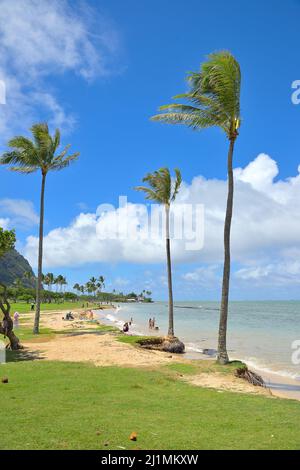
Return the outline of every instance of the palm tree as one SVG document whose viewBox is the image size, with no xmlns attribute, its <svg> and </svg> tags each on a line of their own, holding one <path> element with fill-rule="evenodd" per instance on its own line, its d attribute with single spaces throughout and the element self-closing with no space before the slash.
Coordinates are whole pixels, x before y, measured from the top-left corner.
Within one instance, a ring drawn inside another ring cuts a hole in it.
<svg viewBox="0 0 300 470">
<path fill-rule="evenodd" d="M 81 285 L 80 288 L 81 293 L 84 294 L 85 290 L 85 286 L 83 285 Z"/>
<path fill-rule="evenodd" d="M 200 71 L 188 74 L 188 82 L 191 88 L 187 93 L 175 96 L 175 99 L 183 99 L 191 104 L 170 104 L 160 108 L 164 113 L 154 116 L 152 120 L 175 124 L 184 124 L 196 130 L 217 126 L 224 131 L 229 141 L 229 148 L 227 160 L 228 184 L 228 191 L 226 212 L 224 228 L 224 261 L 221 304 L 218 346 L 218 362 L 225 365 L 229 361 L 226 342 L 227 332 L 228 305 L 230 274 L 230 238 L 233 203 L 234 182 L 233 177 L 233 157 L 235 142 L 238 136 L 241 121 L 240 114 L 240 100 L 241 74 L 239 64 L 230 52 L 226 51 L 209 54 L 207 61 L 202 64 Z"/>
<path fill-rule="evenodd" d="M 168 305 L 169 311 L 169 316 L 168 337 L 172 340 L 174 337 L 174 323 L 173 300 L 172 277 L 171 259 L 170 240 L 170 207 L 172 202 L 174 202 L 182 181 L 180 170 L 176 169 L 175 170 L 176 177 L 173 183 L 172 181 L 169 168 L 162 168 L 157 171 L 148 174 L 143 178 L 143 182 L 147 182 L 150 187 L 140 186 L 135 188 L 136 190 L 145 192 L 146 195 L 146 199 L 154 201 L 164 205 L 166 218 L 166 247 L 167 261 L 168 283 L 168 287 L 169 301 Z M 182 344 L 183 348 L 184 349 L 183 342 Z"/>
<path fill-rule="evenodd" d="M 98 282 L 96 283 L 97 291 L 100 292 L 101 292 L 102 288 L 105 287 L 105 280 L 103 276 L 99 276 L 98 280 L 97 280 Z"/>
<path fill-rule="evenodd" d="M 54 283 L 54 274 L 52 273 L 47 273 L 45 276 L 45 281 L 44 281 L 47 286 L 48 286 L 50 291 L 52 291 L 52 286 Z"/>
<path fill-rule="evenodd" d="M 47 123 L 39 123 L 32 126 L 31 131 L 33 136 L 33 140 L 22 136 L 17 136 L 9 141 L 8 145 L 12 150 L 3 154 L 0 158 L 0 164 L 10 165 L 10 170 L 20 172 L 24 174 L 29 174 L 37 171 L 41 171 L 42 177 L 40 205 L 39 245 L 38 256 L 38 272 L 36 296 L 36 310 L 33 333 L 39 334 L 40 306 L 41 300 L 43 248 L 44 203 L 46 177 L 49 171 L 58 171 L 68 167 L 70 163 L 77 159 L 79 154 L 68 155 L 69 145 L 64 148 L 60 153 L 57 153 L 61 139 L 60 132 L 57 128 L 53 137 L 50 135 Z"/>
<path fill-rule="evenodd" d="M 79 283 L 76 283 L 73 287 L 73 289 L 77 291 L 78 292 L 80 292 L 81 291 Z"/>
<path fill-rule="evenodd" d="M 32 273 L 34 272 L 28 271 L 24 271 L 23 276 L 24 280 L 26 280 L 31 283 L 35 278 L 34 274 Z"/>
<path fill-rule="evenodd" d="M 65 290 L 68 283 L 66 277 L 62 276 L 61 285 L 63 291 L 65 294 Z"/>
<path fill-rule="evenodd" d="M 95 277 L 91 277 L 88 283 L 89 289 L 90 292 L 94 294 L 94 296 L 96 295 L 97 287 L 97 279 Z"/>
<path fill-rule="evenodd" d="M 57 290 L 59 289 L 60 293 L 62 291 L 62 287 L 64 283 L 64 277 L 62 275 L 58 275 L 55 279 L 54 282 L 57 286 L 58 289 Z"/>
</svg>

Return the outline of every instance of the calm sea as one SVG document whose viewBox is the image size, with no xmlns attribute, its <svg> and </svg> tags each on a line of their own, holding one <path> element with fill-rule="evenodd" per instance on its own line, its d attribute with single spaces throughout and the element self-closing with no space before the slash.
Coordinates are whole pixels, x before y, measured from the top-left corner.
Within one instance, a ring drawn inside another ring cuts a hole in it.
<svg viewBox="0 0 300 470">
<path fill-rule="evenodd" d="M 228 339 L 228 351 L 231 359 L 239 359 L 261 371 L 274 372 L 280 375 L 300 379 L 300 365 L 292 364 L 292 345 L 295 340 L 300 340 L 300 301 L 262 301 L 260 302 L 231 302 L 229 310 Z M 192 357 L 200 356 L 203 349 L 215 350 L 217 346 L 217 337 L 219 318 L 219 302 L 175 302 L 175 335 L 185 342 L 187 354 Z M 104 316 L 99 312 L 101 318 L 120 327 L 132 317 L 134 322 L 129 332 L 137 334 L 149 334 L 148 323 L 149 318 L 154 316 L 160 329 L 159 334 L 166 334 L 167 330 L 168 310 L 166 302 L 157 302 L 150 304 L 122 304 L 114 311 L 107 311 Z"/>
</svg>

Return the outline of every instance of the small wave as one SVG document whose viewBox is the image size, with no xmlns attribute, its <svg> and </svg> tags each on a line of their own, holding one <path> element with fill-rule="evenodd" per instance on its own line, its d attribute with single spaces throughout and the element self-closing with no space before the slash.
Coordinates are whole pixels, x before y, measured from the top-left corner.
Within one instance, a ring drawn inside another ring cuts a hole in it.
<svg viewBox="0 0 300 470">
<path fill-rule="evenodd" d="M 197 352 L 203 354 L 203 349 L 198 347 L 197 345 L 191 343 L 187 343 L 189 344 L 186 344 L 186 350 L 189 351 Z"/>
<path fill-rule="evenodd" d="M 270 365 L 263 364 L 256 358 L 250 358 L 248 359 L 242 359 L 247 365 L 248 367 L 253 368 L 262 373 L 265 373 L 274 375 L 295 380 L 300 381 L 300 377 L 299 373 L 295 373 L 291 371 L 272 368 L 272 366 Z"/>
</svg>

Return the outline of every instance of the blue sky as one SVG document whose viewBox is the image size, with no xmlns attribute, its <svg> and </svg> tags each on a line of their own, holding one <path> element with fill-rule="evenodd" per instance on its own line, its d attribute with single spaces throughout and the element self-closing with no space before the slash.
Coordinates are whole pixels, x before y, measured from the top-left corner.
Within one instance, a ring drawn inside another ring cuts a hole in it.
<svg viewBox="0 0 300 470">
<path fill-rule="evenodd" d="M 242 73 L 242 109 L 243 123 L 236 148 L 234 168 L 241 168 L 237 197 L 244 201 L 243 214 L 244 227 L 236 226 L 237 247 L 233 266 L 232 299 L 299 298 L 300 265 L 296 264 L 300 253 L 297 232 L 300 202 L 297 206 L 298 183 L 300 107 L 291 103 L 291 83 L 300 78 L 300 58 L 297 48 L 299 33 L 300 1 L 272 0 L 245 2 L 231 0 L 204 2 L 197 0 L 148 1 L 129 0 L 54 2 L 30 0 L 25 13 L 21 1 L 0 0 L 0 35 L 1 41 L 0 78 L 7 83 L 7 103 L 0 108 L 1 148 L 14 133 L 26 133 L 32 121 L 46 119 L 62 128 L 64 141 L 82 155 L 73 167 L 59 174 L 50 174 L 47 182 L 45 235 L 56 229 L 62 230 L 66 239 L 60 246 L 54 236 L 44 247 L 48 251 L 46 271 L 65 274 L 71 283 L 84 282 L 92 275 L 105 275 L 108 287 L 123 290 L 150 288 L 155 298 L 166 298 L 164 260 L 146 258 L 128 253 L 120 258 L 96 255 L 98 248 L 91 240 L 96 262 L 92 262 L 91 254 L 85 252 L 89 239 L 77 240 L 82 236 L 72 224 L 79 214 L 94 214 L 100 203 L 118 204 L 119 195 L 127 195 L 131 203 L 143 202 L 143 196 L 133 190 L 145 173 L 163 166 L 179 167 L 192 201 L 205 204 L 209 208 L 214 201 L 221 211 L 224 204 L 227 144 L 225 136 L 217 129 L 196 133 L 182 127 L 162 125 L 148 121 L 159 105 L 170 102 L 172 96 L 186 90 L 185 75 L 187 71 L 197 70 L 207 54 L 220 49 L 229 49 L 240 62 Z M 1 167 L 0 216 L 7 226 L 17 226 L 18 248 L 34 262 L 34 239 L 29 244 L 27 236 L 36 237 L 38 229 L 36 216 L 39 208 L 40 175 L 26 176 L 12 174 Z M 213 224 L 209 220 L 203 252 L 187 260 L 175 254 L 174 273 L 175 295 L 177 299 L 218 299 L 222 256 L 208 247 Z M 45 11 L 60 16 L 59 27 L 44 34 Z M 82 248 L 82 256 L 77 259 L 65 252 L 74 244 L 73 235 Z M 201 175 L 206 179 L 206 190 L 195 197 L 193 189 L 200 182 L 192 179 Z M 251 229 L 256 234 L 264 221 L 267 225 L 255 244 Z M 24 38 L 24 23 L 33 27 Z M 222 235 L 220 222 L 216 229 L 220 242 Z M 72 39 L 71 23 L 77 32 Z M 245 228 L 249 223 L 249 240 Z M 55 259 L 55 251 L 63 262 Z"/>
</svg>

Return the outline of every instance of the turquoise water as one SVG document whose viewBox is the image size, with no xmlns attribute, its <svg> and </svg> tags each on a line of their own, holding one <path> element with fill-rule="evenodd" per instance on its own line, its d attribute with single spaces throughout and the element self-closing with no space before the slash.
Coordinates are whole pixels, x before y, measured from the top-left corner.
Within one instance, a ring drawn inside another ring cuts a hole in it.
<svg viewBox="0 0 300 470">
<path fill-rule="evenodd" d="M 300 365 L 292 364 L 292 343 L 296 340 L 300 340 L 300 302 L 296 301 L 284 302 L 234 302 L 230 303 L 228 329 L 228 351 L 231 359 L 241 359 L 257 369 L 276 373 L 280 375 L 300 379 Z M 175 318 L 175 334 L 183 340 L 186 346 L 187 354 L 196 357 L 205 349 L 215 350 L 217 346 L 217 337 L 219 318 L 219 302 L 175 302 L 174 314 Z M 121 326 L 133 316 L 133 324 L 129 332 L 135 334 L 149 334 L 148 323 L 149 318 L 155 316 L 156 324 L 160 329 L 159 334 L 167 334 L 168 311 L 166 302 L 156 302 L 151 304 L 122 304 L 114 311 L 107 312 L 104 317 L 105 321 Z"/>
</svg>

